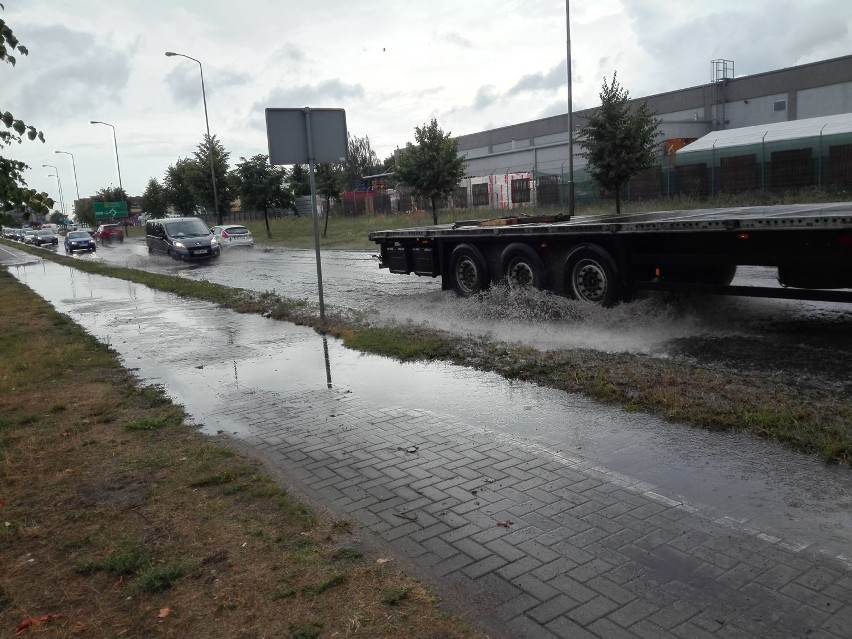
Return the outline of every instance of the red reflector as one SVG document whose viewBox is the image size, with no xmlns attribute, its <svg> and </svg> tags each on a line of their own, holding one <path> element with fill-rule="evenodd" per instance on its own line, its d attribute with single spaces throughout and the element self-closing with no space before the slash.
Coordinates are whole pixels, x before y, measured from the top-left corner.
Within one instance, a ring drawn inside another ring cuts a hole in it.
<svg viewBox="0 0 852 639">
<path fill-rule="evenodd" d="M 661 269 L 658 267 L 656 267 L 655 270 L 655 277 L 660 277 L 661 275 Z"/>
<path fill-rule="evenodd" d="M 227 239 L 229 236 L 227 232 L 223 230 L 221 234 L 221 236 L 223 239 Z"/>
<path fill-rule="evenodd" d="M 842 235 L 838 238 L 837 242 L 838 246 L 843 247 L 852 247 L 852 234 L 845 234 L 847 235 Z"/>
<path fill-rule="evenodd" d="M 741 233 L 737 234 L 737 239 L 744 240 L 746 240 L 750 238 L 749 234 L 745 233 Z"/>
<path fill-rule="evenodd" d="M 548 244 L 546 242 L 542 242 L 540 245 L 541 250 L 542 249 L 546 249 L 548 248 Z"/>
</svg>

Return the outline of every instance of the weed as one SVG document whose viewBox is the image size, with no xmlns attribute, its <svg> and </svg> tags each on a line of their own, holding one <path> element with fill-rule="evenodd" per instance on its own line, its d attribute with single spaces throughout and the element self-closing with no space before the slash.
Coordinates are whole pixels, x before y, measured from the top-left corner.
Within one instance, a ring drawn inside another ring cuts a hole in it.
<svg viewBox="0 0 852 639">
<path fill-rule="evenodd" d="M 185 571 L 184 566 L 177 563 L 155 566 L 151 566 L 144 570 L 140 573 L 134 587 L 137 592 L 142 592 L 151 594 L 164 591 L 170 588 L 176 581 L 182 577 Z"/>
<path fill-rule="evenodd" d="M 341 519 L 339 520 L 335 520 L 332 526 L 333 533 L 341 534 L 350 534 L 352 531 L 352 521 L 347 519 Z"/>
<path fill-rule="evenodd" d="M 5 590 L 1 585 L 0 588 L 0 610 L 3 610 L 10 606 L 11 606 L 13 600 L 9 594 Z"/>
<path fill-rule="evenodd" d="M 102 559 L 87 559 L 79 561 L 74 569 L 77 574 L 90 575 L 99 572 L 105 572 L 111 576 L 116 577 L 132 574 L 148 563 L 149 559 L 137 545 L 129 544 L 117 549 Z"/>
<path fill-rule="evenodd" d="M 338 560 L 355 560 L 359 559 L 363 556 L 361 552 L 357 550 L 352 548 L 345 547 L 337 550 L 333 556 L 333 559 Z"/>
<path fill-rule="evenodd" d="M 411 586 L 404 586 L 384 591 L 380 597 L 380 601 L 385 604 L 393 606 L 396 605 L 407 598 L 411 591 Z"/>
<path fill-rule="evenodd" d="M 348 578 L 346 574 L 338 573 L 320 582 L 305 587 L 301 590 L 306 596 L 313 597 L 317 596 L 337 586 L 344 584 Z"/>
<path fill-rule="evenodd" d="M 270 597 L 272 601 L 277 601 L 290 598 L 296 595 L 296 591 L 291 588 L 281 588 L 274 591 Z"/>
<path fill-rule="evenodd" d="M 148 431 L 160 429 L 174 423 L 174 418 L 170 416 L 168 417 L 150 417 L 132 421 L 125 424 L 124 429 L 128 431 Z"/>
<path fill-rule="evenodd" d="M 290 639 L 317 639 L 320 635 L 322 628 L 322 624 L 309 624 L 311 625 L 301 626 L 289 625 L 289 635 Z"/>
</svg>

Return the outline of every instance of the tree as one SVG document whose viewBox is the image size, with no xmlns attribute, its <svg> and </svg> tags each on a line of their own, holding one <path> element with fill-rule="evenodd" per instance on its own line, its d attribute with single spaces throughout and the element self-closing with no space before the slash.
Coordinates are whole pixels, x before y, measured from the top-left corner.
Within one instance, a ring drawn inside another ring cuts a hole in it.
<svg viewBox="0 0 852 639">
<path fill-rule="evenodd" d="M 344 167 L 346 187 L 352 190 L 357 188 L 363 176 L 379 173 L 381 168 L 376 153 L 372 150 L 368 136 L 361 138 L 348 134 L 348 153 Z"/>
<path fill-rule="evenodd" d="M 126 193 L 122 187 L 104 187 L 97 191 L 94 197 L 94 201 L 99 202 L 126 202 L 128 198 Z"/>
<path fill-rule="evenodd" d="M 317 194 L 325 198 L 325 220 L 323 233 L 323 237 L 326 237 L 332 198 L 339 199 L 343 186 L 344 175 L 348 168 L 344 166 L 324 163 L 317 165 L 315 178 Z"/>
<path fill-rule="evenodd" d="M 309 170 L 307 166 L 299 164 L 293 166 L 291 177 L 291 189 L 294 197 L 300 197 L 311 195 Z"/>
<path fill-rule="evenodd" d="M 54 201 L 44 192 L 39 193 L 32 189 L 26 188 L 23 172 L 30 167 L 23 162 L 0 156 L 0 210 L 21 210 L 28 220 L 32 213 L 44 215 L 53 207 Z M 32 142 L 37 139 L 44 143 L 44 134 L 22 120 L 15 118 L 9 111 L 0 112 L 0 120 L 6 129 L 0 129 L 0 150 L 12 143 L 21 143 L 25 137 Z M 20 43 L 10 27 L 0 19 L 0 60 L 14 67 L 17 61 L 15 54 L 28 55 L 28 49 Z M 5 9 L 1 3 L 0 9 Z"/>
<path fill-rule="evenodd" d="M 148 183 L 142 197 L 142 209 L 149 218 L 164 218 L 168 210 L 168 200 L 166 190 L 155 178 L 151 178 Z"/>
<path fill-rule="evenodd" d="M 230 153 L 226 151 L 215 135 L 209 136 L 205 135 L 195 152 L 194 157 L 198 171 L 191 174 L 191 187 L 198 202 L 206 209 L 215 213 L 218 223 L 222 224 L 222 216 L 229 213 L 232 204 L 235 198 L 234 191 L 228 177 Z M 216 192 L 219 208 L 217 212 L 214 204 L 213 189 L 213 183 L 211 178 L 210 157 L 212 153 L 216 185 Z"/>
<path fill-rule="evenodd" d="M 268 218 L 268 208 L 288 208 L 292 206 L 293 200 L 290 190 L 285 187 L 286 173 L 286 168 L 269 165 L 268 155 L 259 154 L 247 159 L 242 156 L 233 173 L 231 182 L 239 195 L 243 210 L 263 210 L 268 239 L 272 237 Z"/>
<path fill-rule="evenodd" d="M 94 210 L 94 202 L 97 201 L 93 198 L 90 197 L 86 198 L 82 198 L 75 201 L 75 215 L 77 222 L 87 224 L 93 228 L 97 226 Z"/>
<path fill-rule="evenodd" d="M 604 192 L 613 193 L 616 200 L 616 213 L 620 214 L 621 188 L 630 178 L 655 164 L 658 154 L 656 138 L 660 135 L 659 123 L 645 102 L 633 107 L 628 104 L 629 92 L 617 83 L 617 73 L 614 72 L 611 84 L 604 78 L 600 94 L 601 106 L 590 115 L 578 134 L 579 141 L 585 150 L 581 155 L 588 161 L 587 170 L 592 179 Z"/>
<path fill-rule="evenodd" d="M 458 145 L 456 140 L 450 138 L 450 133 L 444 133 L 438 126 L 436 119 L 432 118 L 430 124 L 415 128 L 415 144 L 407 143 L 405 148 L 396 159 L 395 176 L 411 187 L 417 196 L 430 199 L 434 224 L 437 224 L 437 198 L 451 195 L 466 173 L 466 160 L 458 155 Z"/>
<path fill-rule="evenodd" d="M 175 164 L 168 166 L 164 179 L 167 200 L 177 213 L 183 216 L 194 216 L 197 203 L 195 195 L 191 184 L 197 179 L 196 175 L 199 171 L 197 164 L 194 160 L 187 158 L 181 158 Z"/>
</svg>

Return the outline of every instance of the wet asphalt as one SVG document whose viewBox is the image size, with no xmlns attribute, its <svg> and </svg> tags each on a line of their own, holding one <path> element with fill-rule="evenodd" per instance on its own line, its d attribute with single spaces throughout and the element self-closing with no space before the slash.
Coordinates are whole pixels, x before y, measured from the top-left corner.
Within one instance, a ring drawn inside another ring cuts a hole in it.
<svg viewBox="0 0 852 639">
<path fill-rule="evenodd" d="M 0 247 L 0 259 L 23 282 L 116 351 L 144 383 L 161 384 L 209 435 L 226 434 L 257 452 L 307 496 L 356 519 L 366 530 L 409 560 L 414 571 L 464 600 L 465 592 L 493 598 L 493 617 L 513 628 L 509 636 L 613 636 L 616 628 L 626 636 L 698 636 L 696 628 L 720 636 L 800 636 L 793 626 L 833 637 L 852 611 L 852 473 L 770 443 L 739 435 L 710 433 L 595 404 L 583 398 L 444 364 L 400 364 L 384 358 L 355 353 L 313 331 L 260 317 L 241 315 L 118 280 L 94 276 Z M 744 597 L 774 611 L 755 625 L 753 610 L 727 610 L 723 626 L 746 634 L 727 634 L 701 617 L 704 611 L 727 600 L 715 591 L 734 570 L 741 578 Z M 819 339 L 830 349 L 832 330 L 844 332 L 845 310 L 830 305 L 816 309 L 799 304 L 792 313 L 827 325 Z M 657 582 L 688 583 L 695 600 L 657 592 L 638 576 L 625 580 L 615 578 L 636 564 Z M 566 490 L 588 482 L 591 491 L 572 491 L 558 519 L 541 483 L 556 476 Z M 742 547 L 752 559 L 709 543 L 715 554 L 698 544 L 688 552 L 675 542 L 696 533 Z M 662 353 L 673 341 L 639 329 L 621 343 Z M 656 573 L 653 562 L 666 557 L 667 543 L 702 562 Z M 517 539 L 498 546 L 493 527 L 497 516 L 518 520 Z M 468 449 L 474 462 L 484 458 L 490 465 L 464 471 L 454 450 Z M 485 499 L 489 478 L 514 497 L 508 501 Z M 807 597 L 828 597 L 830 612 L 813 616 Z M 623 515 L 641 510 L 651 512 L 641 524 L 617 523 Z M 543 567 L 562 559 L 565 572 L 545 575 Z M 571 509 L 584 524 L 571 532 L 566 518 Z M 646 614 L 635 618 L 624 611 L 641 601 Z M 420 525 L 395 516 L 419 511 Z M 693 612 L 669 626 L 674 609 Z M 461 611 L 488 627 L 488 620 L 462 606 Z M 808 576 L 815 571 L 830 575 L 815 586 Z M 777 612 L 791 606 L 799 613 L 793 621 Z M 784 579 L 764 575 L 784 567 Z M 423 496 L 443 482 L 442 492 Z M 346 450 L 338 456 L 317 451 Z M 600 545 L 618 535 L 620 543 Z M 399 299 L 416 293 L 397 291 Z"/>
</svg>

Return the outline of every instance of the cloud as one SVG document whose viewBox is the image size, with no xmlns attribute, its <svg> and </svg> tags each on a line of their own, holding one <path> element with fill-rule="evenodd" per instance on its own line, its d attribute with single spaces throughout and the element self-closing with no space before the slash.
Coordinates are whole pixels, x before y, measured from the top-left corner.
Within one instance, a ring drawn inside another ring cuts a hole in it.
<svg viewBox="0 0 852 639">
<path fill-rule="evenodd" d="M 526 91 L 549 91 L 563 88 L 567 83 L 567 71 L 564 59 L 546 73 L 538 73 L 525 75 L 512 87 L 508 90 L 507 94 L 513 96 Z"/>
<path fill-rule="evenodd" d="M 469 49 L 473 47 L 473 43 L 469 40 L 457 32 L 452 31 L 438 34 L 435 39 L 440 42 L 460 47 L 460 48 Z"/>
<path fill-rule="evenodd" d="M 42 124 L 68 118 L 71 113 L 84 111 L 83 120 L 90 119 L 85 113 L 94 113 L 103 101 L 120 102 L 122 92 L 127 86 L 131 71 L 131 63 L 138 45 L 138 39 L 120 49 L 110 36 L 97 40 L 94 35 L 72 30 L 60 24 L 46 27 L 31 27 L 27 29 L 27 45 L 31 54 L 18 64 L 11 81 L 4 83 L 4 98 L 25 113 L 28 120 L 37 121 Z"/>
<path fill-rule="evenodd" d="M 305 59 L 305 55 L 299 47 L 292 43 L 285 43 L 285 44 L 277 48 L 270 54 L 269 59 L 274 62 L 283 59 L 289 60 L 295 62 L 300 62 Z"/>
<path fill-rule="evenodd" d="M 474 99 L 473 108 L 476 110 L 482 110 L 494 103 L 500 96 L 493 85 L 485 85 L 480 87 Z"/>
<path fill-rule="evenodd" d="M 165 76 L 165 82 L 171 93 L 172 97 L 176 103 L 190 107 L 198 105 L 202 102 L 203 97 L 201 91 L 199 70 L 196 64 L 189 60 L 190 64 L 178 64 Z M 208 68 L 205 74 L 205 90 L 208 96 L 227 88 L 249 84 L 252 80 L 247 74 L 226 70 L 222 71 Z"/>
<path fill-rule="evenodd" d="M 248 119 L 250 126 L 257 128 L 265 128 L 265 121 L 263 117 L 263 110 L 267 108 L 298 108 L 308 106 L 315 108 L 336 108 L 345 107 L 348 102 L 362 100 L 365 96 L 365 89 L 359 84 L 347 84 L 336 78 L 324 81 L 316 85 L 302 85 L 275 89 L 264 98 L 252 105 Z"/>
</svg>

